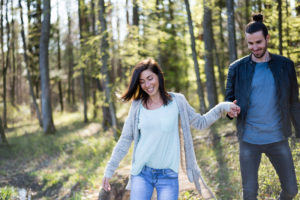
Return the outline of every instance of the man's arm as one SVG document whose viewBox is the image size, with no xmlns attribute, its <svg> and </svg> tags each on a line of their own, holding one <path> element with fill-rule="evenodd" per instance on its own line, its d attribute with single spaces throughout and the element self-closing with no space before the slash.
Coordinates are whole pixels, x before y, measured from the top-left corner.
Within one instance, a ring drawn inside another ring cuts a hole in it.
<svg viewBox="0 0 300 200">
<path fill-rule="evenodd" d="M 287 64 L 289 72 L 290 84 L 290 95 L 289 99 L 291 118 L 292 122 L 295 129 L 297 139 L 298 138 L 300 138 L 300 108 L 299 95 L 299 91 L 297 79 L 295 70 L 293 62 L 289 60 Z"/>
<path fill-rule="evenodd" d="M 229 67 L 229 71 L 227 77 L 226 92 L 225 101 L 229 101 L 234 103 L 237 104 L 237 99 L 236 101 L 234 93 L 235 83 L 235 67 L 236 66 L 232 65 Z M 231 119 L 235 118 L 240 113 L 238 112 L 228 112 L 227 115 L 228 118 Z"/>
<path fill-rule="evenodd" d="M 299 89 L 296 74 L 294 66 L 294 64 L 292 61 L 288 61 L 289 70 L 289 74 L 291 86 L 290 99 L 289 98 L 290 104 L 290 110 L 292 122 L 295 129 L 297 139 L 298 138 L 300 138 L 300 110 L 299 93 Z"/>
</svg>

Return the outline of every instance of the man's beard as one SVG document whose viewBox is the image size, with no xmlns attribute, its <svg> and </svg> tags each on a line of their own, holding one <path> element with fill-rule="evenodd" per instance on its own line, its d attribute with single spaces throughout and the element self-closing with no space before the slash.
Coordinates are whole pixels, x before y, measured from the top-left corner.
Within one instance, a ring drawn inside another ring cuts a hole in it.
<svg viewBox="0 0 300 200">
<path fill-rule="evenodd" d="M 252 54 L 257 58 L 262 58 L 265 54 L 267 50 L 267 48 L 265 48 L 262 54 L 258 55 L 257 55 L 253 53 Z"/>
</svg>

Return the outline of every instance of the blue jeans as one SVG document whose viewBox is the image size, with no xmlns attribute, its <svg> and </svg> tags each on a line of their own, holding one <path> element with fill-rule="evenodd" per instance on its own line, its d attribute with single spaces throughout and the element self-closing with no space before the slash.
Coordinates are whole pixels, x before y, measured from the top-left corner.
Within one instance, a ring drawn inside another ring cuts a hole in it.
<svg viewBox="0 0 300 200">
<path fill-rule="evenodd" d="M 283 141 L 269 144 L 261 145 L 251 144 L 241 141 L 240 144 L 240 165 L 242 178 L 243 192 L 243 196 L 244 200 L 256 200 L 258 193 L 258 171 L 262 153 L 266 154 L 276 171 L 276 172 L 279 177 L 281 185 L 282 190 L 279 199 L 282 200 L 291 200 L 298 192 L 297 184 L 294 165 L 289 145 L 287 140 Z"/>
<path fill-rule="evenodd" d="M 177 200 L 179 191 L 178 178 L 178 173 L 177 173 L 170 169 L 155 169 L 145 166 L 139 175 L 131 175 L 131 187 L 130 200 L 150 200 L 152 196 L 153 190 L 156 187 L 157 195 L 157 200 Z"/>
</svg>

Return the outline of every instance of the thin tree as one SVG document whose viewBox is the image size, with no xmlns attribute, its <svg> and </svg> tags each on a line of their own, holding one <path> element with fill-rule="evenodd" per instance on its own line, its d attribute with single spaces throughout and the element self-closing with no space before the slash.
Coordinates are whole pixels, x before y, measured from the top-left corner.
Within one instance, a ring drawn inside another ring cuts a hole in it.
<svg viewBox="0 0 300 200">
<path fill-rule="evenodd" d="M 235 28 L 235 24 L 234 7 L 234 1 L 232 0 L 226 0 L 227 13 L 227 17 L 228 35 L 229 53 L 230 62 L 232 62 L 236 60 L 237 58 L 236 41 Z"/>
<path fill-rule="evenodd" d="M 161 15 L 160 4 L 160 0 L 156 0 L 156 14 L 158 23 L 157 24 L 157 30 L 160 31 L 161 31 Z M 159 36 L 158 39 L 158 57 L 157 61 L 158 59 L 158 63 L 161 67 L 162 65 L 162 58 L 161 45 L 161 41 Z"/>
<path fill-rule="evenodd" d="M 248 24 L 250 19 L 249 20 L 250 16 L 249 11 L 250 5 L 249 4 L 249 0 L 245 0 L 245 24 Z"/>
<path fill-rule="evenodd" d="M 4 144 L 8 144 L 8 143 L 5 133 L 2 123 L 2 120 L 0 116 L 0 144 L 3 143 Z"/>
<path fill-rule="evenodd" d="M 92 83 L 93 85 L 92 97 L 93 101 L 93 116 L 94 120 L 96 118 L 98 113 L 97 98 L 97 83 L 98 79 L 94 78 L 93 79 Z M 92 36 L 96 36 L 96 21 L 95 8 L 95 4 L 94 0 L 91 0 L 91 21 L 92 21 L 91 25 L 92 29 Z M 96 65 L 95 61 L 96 57 L 96 52 L 98 51 L 92 51 L 95 52 L 91 57 L 91 62 L 93 67 L 94 66 Z"/>
<path fill-rule="evenodd" d="M 28 35 L 27 34 L 28 40 L 28 47 L 27 45 L 28 51 L 30 56 L 28 56 L 28 61 L 29 67 L 31 71 L 31 76 L 35 90 L 35 95 L 38 97 L 40 94 L 40 84 L 39 63 L 39 57 L 40 49 L 39 51 L 40 43 L 40 36 L 42 23 L 42 19 L 41 14 L 42 16 L 41 0 L 29 0 L 25 2 L 27 3 L 27 5 Z"/>
<path fill-rule="evenodd" d="M 262 11 L 262 1 L 261 0 L 257 0 L 258 12 L 261 13 Z"/>
<path fill-rule="evenodd" d="M 289 22 L 290 21 L 286 20 L 286 25 L 285 32 L 287 40 L 287 47 L 291 46 L 290 45 L 290 39 L 289 30 L 290 32 Z M 289 16 L 289 11 L 288 7 L 289 9 L 289 4 L 288 0 L 286 0 L 286 8 L 285 6 L 286 10 L 286 16 L 287 20 L 290 15 Z M 289 59 L 290 57 L 290 48 L 287 48 L 287 55 Z M 300 3 L 300 0 L 299 1 Z"/>
<path fill-rule="evenodd" d="M 138 2 L 137 0 L 133 0 L 132 4 L 133 2 L 133 25 L 138 26 L 139 24 L 139 17 L 138 8 L 139 10 Z"/>
<path fill-rule="evenodd" d="M 111 91 L 109 74 L 108 67 L 108 50 L 109 46 L 108 41 L 108 37 L 107 26 L 105 16 L 106 15 L 105 10 L 105 4 L 104 0 L 99 0 L 99 7 L 100 5 L 99 14 L 99 19 L 101 27 L 101 43 L 100 47 L 101 53 L 101 60 L 102 62 L 101 73 L 104 78 L 103 79 L 103 83 L 105 94 L 105 103 L 109 105 L 109 109 L 112 120 L 112 126 L 115 139 L 119 138 L 118 137 L 117 132 L 117 123 L 113 102 L 111 96 Z"/>
<path fill-rule="evenodd" d="M 11 45 L 12 53 L 11 51 L 12 57 L 12 73 L 11 90 L 10 96 L 11 98 L 11 103 L 14 107 L 15 105 L 15 100 L 16 82 L 16 58 L 15 51 L 16 53 L 15 46 L 15 40 L 18 41 L 18 38 L 16 37 L 15 28 L 15 18 L 14 20 L 15 11 L 13 5 L 14 0 L 11 0 L 11 11 L 12 15 L 11 24 L 12 29 L 11 32 L 12 36 Z"/>
<path fill-rule="evenodd" d="M 85 9 L 84 0 L 78 0 L 78 4 L 79 20 L 80 39 L 81 50 L 80 52 L 82 55 L 85 49 L 84 47 L 85 45 L 85 41 L 87 34 L 87 19 L 85 15 L 86 14 Z M 82 94 L 82 98 L 84 107 L 83 113 L 84 111 L 84 122 L 86 123 L 88 122 L 87 111 L 87 98 L 85 76 L 85 69 L 86 68 L 82 67 L 80 69 L 80 85 Z"/>
<path fill-rule="evenodd" d="M 278 16 L 278 31 L 279 47 L 279 54 L 282 55 L 282 47 L 283 49 L 282 45 L 283 41 L 282 40 L 282 0 L 277 0 L 278 6 L 277 4 Z"/>
<path fill-rule="evenodd" d="M 197 93 L 199 98 L 200 106 L 200 111 L 201 113 L 205 113 L 206 109 L 206 107 L 203 89 L 202 83 L 200 77 L 199 64 L 198 64 L 196 47 L 195 40 L 194 32 L 193 27 L 193 23 L 190 8 L 189 4 L 189 0 L 185 0 L 185 6 L 188 18 L 189 30 L 191 41 L 191 47 L 193 60 L 194 64 L 194 68 L 196 76 L 197 88 Z"/>
<path fill-rule="evenodd" d="M 74 57 L 73 50 L 72 31 L 72 22 L 69 10 L 67 12 L 68 24 L 68 28 L 66 49 L 66 56 L 68 68 L 68 84 L 67 101 L 68 103 L 74 105 L 75 103 L 75 89 L 74 91 L 75 86 L 75 82 L 73 77 L 74 71 Z"/>
<path fill-rule="evenodd" d="M 39 66 L 40 66 L 41 86 L 42 111 L 43 119 L 43 130 L 45 134 L 54 134 L 56 130 L 54 125 L 52 116 L 51 97 L 50 85 L 49 74 L 49 57 L 48 59 L 49 54 L 48 52 L 50 33 L 50 25 L 51 5 L 50 0 L 44 0 L 43 3 L 43 12 L 42 10 L 43 16 L 42 27 L 41 32 L 40 43 Z"/>
<path fill-rule="evenodd" d="M 61 64 L 61 54 L 60 37 L 60 25 L 59 8 L 58 10 L 59 4 L 57 4 L 57 64 L 58 70 L 60 70 L 62 69 Z M 59 99 L 61 110 L 62 113 L 64 109 L 63 95 L 62 84 L 61 78 L 59 76 L 58 85 Z"/>
<path fill-rule="evenodd" d="M 7 15 L 8 9 L 8 1 L 6 1 L 6 14 L 5 12 L 6 19 L 7 37 L 7 43 L 6 56 L 5 58 L 4 48 L 4 44 L 3 40 L 4 36 L 3 14 L 3 10 L 4 2 L 5 1 L 1 0 L 1 17 L 0 27 L 1 35 L 1 45 L 2 65 L 2 75 L 3 91 L 2 95 L 3 103 L 3 123 L 2 121 L 3 128 L 7 128 L 7 111 L 6 92 L 7 90 L 6 85 L 7 71 L 9 64 L 10 40 L 10 28 L 8 18 L 8 13 Z"/>
<path fill-rule="evenodd" d="M 44 127 L 43 126 L 42 120 L 40 112 L 38 105 L 36 101 L 36 98 L 34 92 L 32 80 L 30 71 L 29 66 L 29 60 L 27 54 L 27 46 L 26 41 L 24 28 L 23 11 L 21 0 L 19 0 L 20 15 L 21 25 L 21 35 L 23 43 L 23 47 L 24 53 L 23 52 L 24 57 L 25 65 L 27 73 L 26 76 L 29 84 L 29 88 L 31 99 L 32 97 L 32 102 L 34 106 L 39 123 L 40 127 Z"/>
<path fill-rule="evenodd" d="M 206 82 L 207 94 L 209 105 L 209 110 L 213 107 L 218 103 L 216 85 L 214 71 L 213 50 L 214 43 L 212 27 L 212 13 L 207 1 L 203 0 L 204 9 L 203 26 L 203 36 L 205 47 L 205 51 L 204 55 L 205 65 Z"/>
<path fill-rule="evenodd" d="M 225 66 L 224 61 L 224 48 L 221 47 L 224 47 L 225 43 L 223 32 L 223 23 L 222 10 L 224 6 L 222 0 L 219 0 L 218 3 L 218 7 L 217 11 L 218 19 L 219 32 L 218 36 L 219 36 L 217 41 L 219 45 L 218 47 L 217 44 L 215 40 L 214 41 L 214 49 L 216 60 L 216 64 L 218 68 L 219 79 L 218 77 L 218 79 L 221 92 L 221 93 L 225 98 L 225 85 L 224 66 Z"/>
</svg>

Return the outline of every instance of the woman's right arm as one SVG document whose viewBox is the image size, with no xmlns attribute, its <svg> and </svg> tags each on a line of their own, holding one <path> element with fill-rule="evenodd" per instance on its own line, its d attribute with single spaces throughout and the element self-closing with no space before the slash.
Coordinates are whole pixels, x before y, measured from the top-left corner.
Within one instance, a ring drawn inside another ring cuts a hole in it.
<svg viewBox="0 0 300 200">
<path fill-rule="evenodd" d="M 124 157 L 127 153 L 130 147 L 133 140 L 134 124 L 134 109 L 132 108 L 136 105 L 133 105 L 137 102 L 133 102 L 130 109 L 129 114 L 126 120 L 125 121 L 122 131 L 122 133 L 113 151 L 110 159 L 106 167 L 103 180 L 102 183 L 102 187 L 107 191 L 106 189 L 110 190 L 109 182 L 108 182 L 114 173 L 120 162 Z"/>
</svg>

